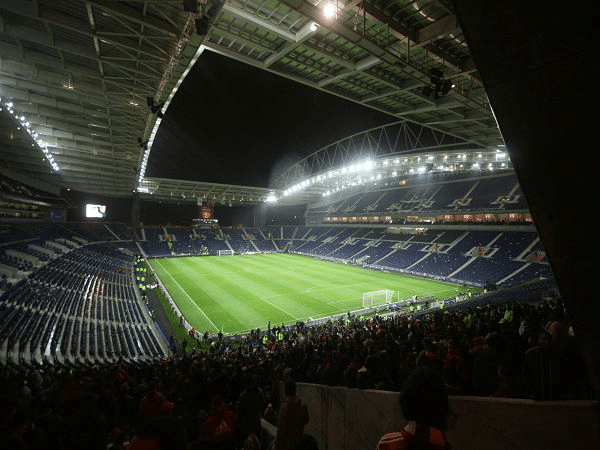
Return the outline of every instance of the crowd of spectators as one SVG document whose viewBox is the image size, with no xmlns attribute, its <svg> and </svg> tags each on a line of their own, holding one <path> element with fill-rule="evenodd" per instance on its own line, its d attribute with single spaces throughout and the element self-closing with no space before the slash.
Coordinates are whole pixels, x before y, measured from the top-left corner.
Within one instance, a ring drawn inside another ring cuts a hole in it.
<svg viewBox="0 0 600 450">
<path fill-rule="evenodd" d="M 267 338 L 263 340 L 265 332 L 256 332 L 243 342 L 213 346 L 207 351 L 200 350 L 174 356 L 159 363 L 136 364 L 120 362 L 108 365 L 27 367 L 8 365 L 1 368 L 2 386 L 0 404 L 0 448 L 82 449 L 157 448 L 205 449 L 268 448 L 268 439 L 260 429 L 260 417 L 280 427 L 286 411 L 293 410 L 298 423 L 309 421 L 309 410 L 305 417 L 301 401 L 296 402 L 290 380 L 365 389 L 401 390 L 410 373 L 417 367 L 426 367 L 441 373 L 449 394 L 531 398 L 537 400 L 577 399 L 591 398 L 586 372 L 572 332 L 558 300 L 532 303 L 491 304 L 459 312 L 441 312 L 409 316 L 393 315 L 360 320 L 351 317 L 317 327 L 269 328 Z M 295 432 L 298 448 L 313 448 L 314 440 Z"/>
</svg>

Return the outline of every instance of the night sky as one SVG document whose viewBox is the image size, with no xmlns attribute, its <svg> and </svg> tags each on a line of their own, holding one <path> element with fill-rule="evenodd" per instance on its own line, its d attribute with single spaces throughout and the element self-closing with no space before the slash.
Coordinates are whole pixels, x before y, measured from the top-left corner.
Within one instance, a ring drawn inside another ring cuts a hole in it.
<svg viewBox="0 0 600 450">
<path fill-rule="evenodd" d="M 154 142 L 146 173 L 150 177 L 160 177 L 263 187 L 268 187 L 271 177 L 318 149 L 354 133 L 395 121 L 394 117 L 372 110 L 271 73 L 205 50 L 178 90 L 165 115 Z"/>
</svg>

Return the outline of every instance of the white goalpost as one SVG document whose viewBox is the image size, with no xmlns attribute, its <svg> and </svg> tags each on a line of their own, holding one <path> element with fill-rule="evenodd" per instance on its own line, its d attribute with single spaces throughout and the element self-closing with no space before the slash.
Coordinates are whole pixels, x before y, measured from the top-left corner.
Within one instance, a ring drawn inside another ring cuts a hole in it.
<svg viewBox="0 0 600 450">
<path fill-rule="evenodd" d="M 232 256 L 234 255 L 234 251 L 232 250 L 218 250 L 218 256 Z"/>
<path fill-rule="evenodd" d="M 394 296 L 394 291 L 388 290 L 380 290 L 376 291 L 367 292 L 363 293 L 363 308 L 370 308 L 386 304 L 391 304 Z"/>
</svg>

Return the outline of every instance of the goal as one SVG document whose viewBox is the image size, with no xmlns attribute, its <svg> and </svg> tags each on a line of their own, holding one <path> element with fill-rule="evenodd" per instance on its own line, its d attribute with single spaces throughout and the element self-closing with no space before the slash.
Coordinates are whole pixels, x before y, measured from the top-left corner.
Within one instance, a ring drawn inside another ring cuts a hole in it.
<svg viewBox="0 0 600 450">
<path fill-rule="evenodd" d="M 367 292 L 363 293 L 363 308 L 371 308 L 373 307 L 391 303 L 394 295 L 394 291 L 388 290 L 380 290 L 376 291 Z"/>
<path fill-rule="evenodd" d="M 232 250 L 218 250 L 218 256 L 232 256 L 234 255 L 234 251 Z"/>
</svg>

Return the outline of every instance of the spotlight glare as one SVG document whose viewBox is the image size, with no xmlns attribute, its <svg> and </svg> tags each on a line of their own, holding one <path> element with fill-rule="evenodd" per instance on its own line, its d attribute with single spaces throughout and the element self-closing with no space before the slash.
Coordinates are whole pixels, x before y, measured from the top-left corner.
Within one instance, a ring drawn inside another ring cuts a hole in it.
<svg viewBox="0 0 600 450">
<path fill-rule="evenodd" d="M 323 8 L 323 14 L 325 19 L 327 20 L 331 20 L 335 18 L 336 16 L 336 8 L 334 4 L 332 3 L 326 3 Z"/>
</svg>

